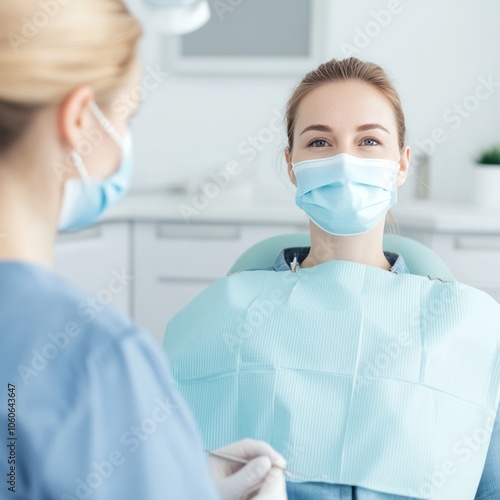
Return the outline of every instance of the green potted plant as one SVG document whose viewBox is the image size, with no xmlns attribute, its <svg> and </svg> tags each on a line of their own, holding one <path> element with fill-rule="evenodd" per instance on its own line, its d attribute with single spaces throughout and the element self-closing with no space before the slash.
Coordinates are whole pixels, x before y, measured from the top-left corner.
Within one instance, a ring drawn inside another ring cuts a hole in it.
<svg viewBox="0 0 500 500">
<path fill-rule="evenodd" d="M 478 205 L 490 208 L 500 208 L 500 145 L 496 145 L 485 150 L 478 155 L 476 159 L 476 201 Z"/>
</svg>

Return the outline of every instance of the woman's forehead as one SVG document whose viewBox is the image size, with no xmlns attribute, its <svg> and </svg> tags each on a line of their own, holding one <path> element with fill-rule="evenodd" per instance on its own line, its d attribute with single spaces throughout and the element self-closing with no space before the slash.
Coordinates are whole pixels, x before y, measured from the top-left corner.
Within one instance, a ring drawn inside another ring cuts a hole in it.
<svg viewBox="0 0 500 500">
<path fill-rule="evenodd" d="M 297 111 L 296 124 L 297 128 L 309 126 L 312 122 L 322 123 L 337 128 L 355 128 L 366 123 L 382 123 L 386 128 L 390 127 L 396 130 L 397 124 L 394 110 L 390 102 L 381 91 L 372 85 L 362 81 L 348 80 L 349 81 L 334 82 L 322 85 L 308 93 L 299 104 Z"/>
</svg>

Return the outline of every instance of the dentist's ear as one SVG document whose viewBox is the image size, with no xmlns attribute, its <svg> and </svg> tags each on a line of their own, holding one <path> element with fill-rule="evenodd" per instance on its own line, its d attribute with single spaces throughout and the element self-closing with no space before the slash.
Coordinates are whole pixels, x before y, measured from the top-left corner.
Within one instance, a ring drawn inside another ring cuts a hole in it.
<svg viewBox="0 0 500 500">
<path fill-rule="evenodd" d="M 81 86 L 72 91 L 59 106 L 58 115 L 58 126 L 60 138 L 62 143 L 71 149 L 75 149 L 85 138 L 83 134 L 84 130 L 90 127 L 92 123 L 92 116 L 90 110 L 90 105 L 93 101 L 95 97 L 94 92 L 89 86 Z"/>
<path fill-rule="evenodd" d="M 406 181 L 408 175 L 410 164 L 411 151 L 409 146 L 406 146 L 401 154 L 401 158 L 399 164 L 400 164 L 400 168 L 396 179 L 397 187 L 402 186 Z"/>
<path fill-rule="evenodd" d="M 297 183 L 295 175 L 293 171 L 293 169 L 291 157 L 291 153 L 289 147 L 286 147 L 284 151 L 286 163 L 287 163 L 288 170 L 288 174 L 291 181 L 297 187 Z"/>
</svg>

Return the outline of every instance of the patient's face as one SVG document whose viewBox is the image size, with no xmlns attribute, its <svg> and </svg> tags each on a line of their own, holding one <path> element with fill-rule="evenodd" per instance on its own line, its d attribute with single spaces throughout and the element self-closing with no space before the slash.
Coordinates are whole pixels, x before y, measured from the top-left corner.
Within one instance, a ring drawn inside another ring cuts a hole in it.
<svg viewBox="0 0 500 500">
<path fill-rule="evenodd" d="M 401 154 L 399 149 L 397 121 L 393 108 L 385 96 L 374 87 L 364 82 L 351 80 L 326 84 L 312 91 L 303 99 L 298 108 L 294 136 L 293 148 L 291 152 L 291 162 L 296 163 L 306 160 L 333 156 L 344 153 L 363 158 L 377 158 L 388 159 L 399 162 Z"/>
</svg>

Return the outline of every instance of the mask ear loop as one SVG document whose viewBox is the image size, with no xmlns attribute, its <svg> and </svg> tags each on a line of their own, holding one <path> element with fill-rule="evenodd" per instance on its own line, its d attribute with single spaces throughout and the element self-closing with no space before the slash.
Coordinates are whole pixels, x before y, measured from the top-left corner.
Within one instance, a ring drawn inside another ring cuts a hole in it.
<svg viewBox="0 0 500 500">
<path fill-rule="evenodd" d="M 95 117 L 103 128 L 106 130 L 111 137 L 119 146 L 124 151 L 124 142 L 122 136 L 121 138 L 116 129 L 112 123 L 108 120 L 94 101 L 90 102 L 90 108 Z"/>
<path fill-rule="evenodd" d="M 76 150 L 72 150 L 70 154 L 71 159 L 74 165 L 78 172 L 81 177 L 85 187 L 89 187 L 91 183 L 91 179 L 86 168 L 82 158 Z"/>
<path fill-rule="evenodd" d="M 406 171 L 402 172 L 401 173 L 402 176 L 407 177 L 408 175 L 409 170 L 410 172 L 411 165 L 412 164 L 408 163 Z"/>
<path fill-rule="evenodd" d="M 102 112 L 93 100 L 90 104 L 90 109 L 100 124 L 109 134 L 122 150 L 124 149 L 124 141 L 119 135 L 115 128 Z M 74 165 L 82 179 L 85 187 L 89 187 L 91 183 L 91 179 L 80 154 L 76 150 L 72 150 L 69 154 Z"/>
<path fill-rule="evenodd" d="M 401 171 L 401 168 L 398 169 L 398 171 L 397 175 L 402 177 L 405 178 L 408 176 L 408 172 L 410 168 L 410 162 L 408 162 L 408 166 L 407 167 L 406 172 Z M 402 160 L 401 156 L 397 163 L 400 165 Z"/>
</svg>

